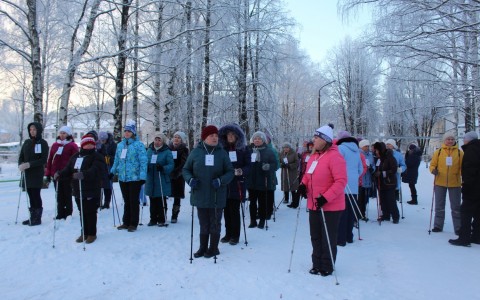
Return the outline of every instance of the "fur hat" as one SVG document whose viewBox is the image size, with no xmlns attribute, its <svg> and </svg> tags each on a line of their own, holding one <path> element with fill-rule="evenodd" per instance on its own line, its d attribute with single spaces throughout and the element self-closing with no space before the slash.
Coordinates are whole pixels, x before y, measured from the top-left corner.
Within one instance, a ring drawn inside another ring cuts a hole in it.
<svg viewBox="0 0 480 300">
<path fill-rule="evenodd" d="M 397 150 L 397 146 L 396 141 L 392 139 L 388 139 L 385 143 L 386 144 L 391 144 L 395 150 L 396 148 Z"/>
<path fill-rule="evenodd" d="M 178 131 L 174 133 L 174 136 L 177 135 L 181 138 L 182 142 L 182 143 L 186 143 L 187 142 L 187 138 L 185 133 L 181 131 Z"/>
<path fill-rule="evenodd" d="M 216 126 L 212 125 L 208 125 L 202 129 L 201 136 L 201 140 L 205 140 L 209 135 L 214 134 L 218 134 L 218 128 Z"/>
<path fill-rule="evenodd" d="M 369 146 L 371 145 L 368 139 L 364 139 L 360 141 L 359 144 L 359 148 L 363 148 L 365 146 Z"/>
<path fill-rule="evenodd" d="M 129 131 L 133 133 L 135 136 L 136 134 L 136 126 L 134 121 L 133 120 L 129 120 L 126 123 L 125 127 L 124 125 L 124 131 Z"/>
<path fill-rule="evenodd" d="M 333 130 L 330 126 L 326 125 L 315 130 L 314 136 L 317 136 L 321 138 L 327 142 L 328 143 L 332 143 L 333 141 Z"/>
<path fill-rule="evenodd" d="M 456 137 L 454 133 L 450 132 L 445 132 L 443 136 L 442 142 L 443 141 L 444 141 L 448 138 L 452 138 L 456 139 Z"/>
<path fill-rule="evenodd" d="M 478 138 L 478 136 L 476 132 L 474 131 L 470 131 L 466 133 L 465 132 L 464 139 L 464 143 L 467 143 L 473 140 L 479 139 Z"/>
<path fill-rule="evenodd" d="M 96 146 L 96 143 L 93 135 L 91 134 L 87 134 L 82 137 L 80 145 L 81 145 L 81 148 L 88 144 L 93 144 L 91 145 Z"/>
<path fill-rule="evenodd" d="M 61 126 L 58 132 L 60 132 L 58 133 L 63 132 L 67 134 L 67 136 L 71 136 L 72 135 L 72 131 L 70 127 L 66 126 L 62 126 L 62 128 Z"/>
<path fill-rule="evenodd" d="M 265 144 L 267 142 L 267 138 L 265 134 L 266 133 L 260 132 L 262 131 L 259 131 L 255 132 L 252 136 L 251 140 L 253 141 L 255 137 L 259 137 Z"/>
</svg>

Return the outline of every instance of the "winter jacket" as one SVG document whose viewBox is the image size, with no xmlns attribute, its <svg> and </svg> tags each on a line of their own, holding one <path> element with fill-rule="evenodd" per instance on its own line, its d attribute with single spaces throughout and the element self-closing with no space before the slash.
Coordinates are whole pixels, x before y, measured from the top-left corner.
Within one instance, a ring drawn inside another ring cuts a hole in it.
<svg viewBox="0 0 480 300">
<path fill-rule="evenodd" d="M 366 152 L 361 150 L 361 152 L 364 156 L 367 167 L 367 171 L 363 174 L 361 181 L 361 186 L 365 188 L 369 188 L 372 187 L 372 177 L 374 176 L 375 168 L 374 156 L 373 156 L 372 152 L 368 151 Z"/>
<path fill-rule="evenodd" d="M 306 151 L 302 153 L 300 160 L 300 177 L 299 182 L 301 182 L 301 180 L 303 177 L 306 171 L 306 167 L 311 155 L 311 151 Z"/>
<path fill-rule="evenodd" d="M 278 151 L 274 148 L 272 143 L 268 143 L 270 144 L 267 144 L 267 147 L 271 149 L 275 157 L 275 166 L 274 171 L 276 172 L 280 167 L 279 159 L 279 155 Z M 278 185 L 278 180 L 275 174 L 274 179 L 274 183 L 273 190 L 276 190 L 276 185 Z"/>
<path fill-rule="evenodd" d="M 438 174 L 439 175 L 435 176 L 434 184 L 438 186 L 449 187 L 461 187 L 461 169 L 463 158 L 464 153 L 459 149 L 457 144 L 449 147 L 443 144 L 441 148 L 436 150 L 433 155 L 429 168 L 431 173 L 434 169 L 438 169 Z M 451 166 L 447 166 L 447 157 L 451 157 L 452 161 Z"/>
<path fill-rule="evenodd" d="M 309 210 L 315 210 L 316 197 L 323 196 L 328 202 L 321 207 L 326 211 L 341 211 L 345 209 L 345 190 L 347 183 L 347 170 L 345 158 L 339 153 L 337 145 L 332 145 L 325 153 L 317 153 L 312 154 L 307 164 L 306 172 L 302 179 L 302 183 L 307 187 L 307 206 Z M 312 174 L 308 172 L 313 162 L 318 162 Z"/>
<path fill-rule="evenodd" d="M 110 173 L 118 175 L 119 181 L 125 182 L 146 180 L 147 174 L 147 157 L 144 145 L 135 137 L 127 139 L 125 137 L 117 146 L 114 163 L 110 171 Z M 125 148 L 126 154 L 122 159 L 122 153 Z"/>
<path fill-rule="evenodd" d="M 233 178 L 234 174 L 233 167 L 230 161 L 228 154 L 220 145 L 214 146 L 210 146 L 201 141 L 197 146 L 190 154 L 182 170 L 183 177 L 188 184 L 193 177 L 199 181 L 198 185 L 192 189 L 190 200 L 191 205 L 200 208 L 224 208 L 226 204 L 226 198 L 227 186 Z M 206 155 L 213 155 L 213 166 L 205 166 Z M 221 186 L 216 191 L 212 185 L 212 180 L 219 178 Z"/>
<path fill-rule="evenodd" d="M 407 165 L 406 167 L 405 161 L 400 151 L 394 150 L 392 150 L 394 158 L 395 158 L 397 162 L 397 166 L 401 168 L 401 172 L 399 173 L 398 174 L 398 169 L 396 174 L 397 180 L 396 178 L 397 184 L 396 188 L 398 191 L 401 187 L 401 173 L 405 172 L 407 169 Z"/>
<path fill-rule="evenodd" d="M 171 142 L 169 147 L 172 152 L 173 157 L 174 161 L 174 170 L 170 173 L 171 181 L 171 192 L 172 190 L 171 196 L 175 198 L 179 198 L 183 199 L 185 196 L 185 183 L 184 179 L 182 175 L 182 170 L 185 163 L 187 159 L 189 154 L 189 150 L 186 145 L 187 144 L 182 143 L 175 147 Z"/>
<path fill-rule="evenodd" d="M 476 139 L 471 141 L 467 144 L 462 146 L 464 154 L 462 165 L 462 192 L 463 198 L 469 200 L 480 201 L 480 140 Z"/>
<path fill-rule="evenodd" d="M 299 184 L 298 171 L 298 167 L 299 161 L 298 156 L 293 149 L 289 143 L 288 145 L 290 150 L 287 154 L 282 151 L 279 156 L 281 166 L 285 164 L 285 159 L 287 162 L 285 167 L 281 167 L 281 191 L 297 191 Z"/>
<path fill-rule="evenodd" d="M 72 178 L 72 174 L 77 173 L 75 166 L 78 158 L 83 158 L 83 161 L 79 170 L 83 173 L 84 178 L 81 182 L 82 196 L 82 200 L 89 200 L 93 198 L 99 199 L 101 196 L 101 173 L 105 168 L 105 164 L 104 157 L 93 149 L 86 150 L 81 148 L 79 152 L 75 153 L 70 159 L 66 167 L 59 172 L 60 177 L 58 178 L 65 180 L 71 180 L 73 196 L 80 198 L 80 181 Z"/>
<path fill-rule="evenodd" d="M 394 151 L 389 149 L 383 149 L 380 154 L 380 158 L 376 161 L 376 180 L 378 181 L 379 189 L 382 190 L 396 189 L 397 185 L 397 173 L 398 165 L 396 160 L 393 154 Z"/>
<path fill-rule="evenodd" d="M 242 175 L 237 176 L 235 175 L 232 181 L 228 184 L 227 191 L 227 199 L 236 199 L 241 200 L 246 197 L 246 186 L 245 181 L 250 172 L 251 158 L 251 154 L 250 149 L 246 146 L 245 135 L 242 129 L 237 124 L 229 124 L 219 128 L 219 142 L 228 154 L 234 169 L 242 169 Z M 228 132 L 232 132 L 237 136 L 236 143 L 233 145 L 228 143 L 227 138 Z"/>
<path fill-rule="evenodd" d="M 247 189 L 266 191 L 265 190 L 271 191 L 275 190 L 277 182 L 276 174 L 277 166 L 279 165 L 279 161 L 271 147 L 268 147 L 265 143 L 258 147 L 253 147 L 251 155 L 251 162 L 250 173 L 247 179 Z M 268 164 L 271 166 L 267 172 L 262 169 L 262 164 Z M 255 162 L 252 161 L 255 156 Z"/>
<path fill-rule="evenodd" d="M 41 124 L 37 122 L 33 122 L 27 125 L 27 131 L 32 125 L 36 127 L 37 131 L 36 137 L 32 138 L 29 133 L 30 139 L 24 141 L 18 157 L 18 165 L 29 162 L 30 167 L 24 171 L 25 180 L 21 182 L 21 186 L 24 187 L 26 182 L 26 188 L 42 188 L 43 184 L 44 169 L 47 162 L 49 149 L 48 144 L 41 136 L 42 136 L 43 129 Z"/>
<path fill-rule="evenodd" d="M 50 147 L 50 152 L 45 171 L 45 176 L 51 176 L 53 177 L 56 172 L 62 170 L 68 163 L 73 154 L 78 153 L 79 149 L 74 140 L 70 137 L 63 141 L 59 140 L 53 144 L 51 148 Z"/>
<path fill-rule="evenodd" d="M 147 159 L 148 163 L 147 172 L 147 178 L 145 186 L 145 195 L 152 197 L 169 197 L 171 194 L 171 183 L 170 174 L 174 167 L 174 163 L 172 154 L 170 150 L 167 145 L 163 145 L 160 149 L 156 150 L 152 144 L 147 151 Z M 159 164 L 164 168 L 161 172 L 157 171 L 156 165 Z M 156 160 L 152 161 L 152 156 L 156 154 Z M 160 183 L 160 177 L 161 179 L 161 186 Z"/>
<path fill-rule="evenodd" d="M 109 171 L 111 167 L 112 167 L 114 163 L 117 146 L 117 145 L 114 140 L 113 136 L 109 131 L 107 140 L 105 144 L 101 144 L 101 146 L 98 152 L 104 156 Z"/>
<path fill-rule="evenodd" d="M 418 169 L 421 162 L 421 158 L 422 152 L 417 146 L 415 149 L 407 151 L 405 155 L 406 171 L 401 174 L 402 180 L 402 182 L 410 184 L 415 184 L 417 183 L 418 175 Z"/>
<path fill-rule="evenodd" d="M 338 139 L 337 143 L 338 149 L 344 158 L 346 162 L 347 169 L 348 183 L 344 193 L 358 194 L 359 180 L 362 175 L 363 171 L 363 167 L 362 162 L 360 156 L 360 150 L 358 146 L 358 142 L 355 138 L 351 137 Z"/>
</svg>

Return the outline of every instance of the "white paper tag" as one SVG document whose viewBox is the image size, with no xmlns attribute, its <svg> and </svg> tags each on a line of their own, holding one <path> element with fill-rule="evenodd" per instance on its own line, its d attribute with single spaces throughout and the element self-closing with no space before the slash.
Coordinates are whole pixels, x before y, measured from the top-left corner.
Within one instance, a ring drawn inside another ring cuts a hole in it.
<svg viewBox="0 0 480 300">
<path fill-rule="evenodd" d="M 82 157 L 78 157 L 75 162 L 74 167 L 74 169 L 80 170 L 82 165 L 83 161 L 84 158 Z"/>
<path fill-rule="evenodd" d="M 36 144 L 35 147 L 35 154 L 39 154 L 42 153 L 41 144 Z"/>
<path fill-rule="evenodd" d="M 251 156 L 251 162 L 255 162 L 256 161 L 257 153 L 252 153 Z"/>
<path fill-rule="evenodd" d="M 313 174 L 314 171 L 318 163 L 317 161 L 313 161 L 310 167 L 307 172 L 307 174 Z"/>
<path fill-rule="evenodd" d="M 376 165 L 377 167 L 380 166 L 381 162 L 380 158 L 379 160 L 378 158 Z"/>
<path fill-rule="evenodd" d="M 310 157 L 310 155 L 308 155 L 306 156 L 304 161 L 307 162 L 309 161 Z"/>
<path fill-rule="evenodd" d="M 153 154 L 152 155 L 150 163 L 152 164 L 156 164 L 157 160 L 157 155 Z"/>
<path fill-rule="evenodd" d="M 370 166 L 370 162 L 367 158 L 365 161 L 366 162 L 366 166 L 369 167 Z"/>
<path fill-rule="evenodd" d="M 59 147 L 57 150 L 56 155 L 61 155 L 63 152 L 64 147 L 62 146 L 63 147 Z"/>
<path fill-rule="evenodd" d="M 232 163 L 233 162 L 237 162 L 237 155 L 236 151 L 229 151 L 229 157 Z"/>
<path fill-rule="evenodd" d="M 177 159 L 177 151 L 171 151 L 173 158 L 173 159 Z"/>
<path fill-rule="evenodd" d="M 205 155 L 205 166 L 214 166 L 214 155 Z"/>
<path fill-rule="evenodd" d="M 129 149 L 122 149 L 121 156 L 120 157 L 121 159 L 125 159 L 127 154 L 127 150 Z"/>
<path fill-rule="evenodd" d="M 288 160 L 286 156 L 285 158 L 284 156 L 283 161 L 285 164 L 288 164 Z"/>
<path fill-rule="evenodd" d="M 449 155 L 446 159 L 446 165 L 448 166 L 452 166 L 453 164 L 453 158 L 450 156 Z"/>
<path fill-rule="evenodd" d="M 386 171 L 382 171 L 383 177 L 386 178 Z"/>
</svg>

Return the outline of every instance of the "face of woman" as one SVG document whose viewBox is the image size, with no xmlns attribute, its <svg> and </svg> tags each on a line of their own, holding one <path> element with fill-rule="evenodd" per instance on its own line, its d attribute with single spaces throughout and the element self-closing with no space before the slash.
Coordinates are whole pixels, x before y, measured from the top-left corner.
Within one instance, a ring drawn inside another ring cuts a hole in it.
<svg viewBox="0 0 480 300">
<path fill-rule="evenodd" d="M 127 139 L 131 138 L 133 135 L 133 133 L 132 132 L 127 130 L 128 131 L 124 131 L 124 137 Z"/>
<path fill-rule="evenodd" d="M 36 127 L 32 125 L 31 127 L 30 125 L 29 132 L 31 137 L 36 137 L 37 133 L 37 131 Z"/>
<path fill-rule="evenodd" d="M 216 146 L 218 143 L 218 135 L 219 134 L 215 133 L 207 136 L 207 137 L 204 141 L 207 145 L 212 146 Z"/>
<path fill-rule="evenodd" d="M 228 143 L 232 144 L 236 142 L 236 137 L 234 133 L 230 132 L 228 132 L 227 135 L 227 139 Z"/>
<path fill-rule="evenodd" d="M 290 148 L 288 147 L 284 147 L 283 149 L 284 153 L 289 153 L 290 152 Z"/>
<path fill-rule="evenodd" d="M 318 136 L 314 136 L 314 140 L 313 141 L 314 145 L 313 146 L 315 150 L 320 151 L 324 149 L 327 143 L 326 142 L 326 141 L 319 137 Z"/>
<path fill-rule="evenodd" d="M 448 137 L 448 138 L 444 140 L 445 145 L 448 146 L 453 146 L 455 143 L 455 139 L 452 137 Z"/>
<path fill-rule="evenodd" d="M 154 142 L 154 146 L 157 147 L 157 148 L 162 146 L 163 144 L 163 140 L 161 138 L 157 137 L 155 137 Z"/>
<path fill-rule="evenodd" d="M 62 139 L 62 141 L 66 139 L 67 135 L 68 134 L 62 131 L 60 132 L 59 133 L 59 137 L 61 141 Z"/>
<path fill-rule="evenodd" d="M 254 146 L 258 147 L 262 145 L 263 145 L 264 142 L 263 141 L 260 137 L 256 136 L 253 140 Z"/>
<path fill-rule="evenodd" d="M 176 146 L 180 144 L 181 144 L 182 140 L 180 136 L 178 135 L 174 135 L 173 142 L 174 145 Z"/>
</svg>

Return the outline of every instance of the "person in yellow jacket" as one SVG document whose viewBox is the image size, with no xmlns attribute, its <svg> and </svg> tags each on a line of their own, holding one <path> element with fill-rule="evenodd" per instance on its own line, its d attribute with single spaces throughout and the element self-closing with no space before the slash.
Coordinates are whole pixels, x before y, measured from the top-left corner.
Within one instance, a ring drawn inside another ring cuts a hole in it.
<svg viewBox="0 0 480 300">
<path fill-rule="evenodd" d="M 448 190 L 450 203 L 452 219 L 455 232 L 458 235 L 461 223 L 460 215 L 461 193 L 461 167 L 464 153 L 459 148 L 456 142 L 455 137 L 452 133 L 445 133 L 443 137 L 443 142 L 442 147 L 436 150 L 433 155 L 430 166 L 430 172 L 435 176 L 434 181 L 435 210 L 434 227 L 431 232 L 442 232 L 445 218 L 445 212 L 446 194 Z"/>
</svg>

